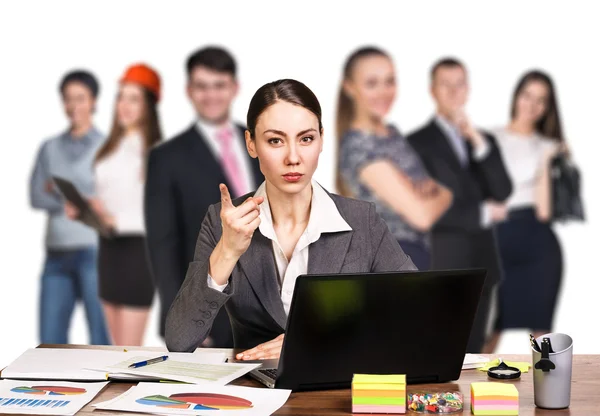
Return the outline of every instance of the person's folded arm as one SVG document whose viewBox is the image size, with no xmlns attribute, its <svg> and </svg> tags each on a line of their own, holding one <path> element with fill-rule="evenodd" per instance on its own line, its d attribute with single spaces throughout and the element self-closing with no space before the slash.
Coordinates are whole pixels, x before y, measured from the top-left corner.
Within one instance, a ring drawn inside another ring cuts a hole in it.
<svg viewBox="0 0 600 416">
<path fill-rule="evenodd" d="M 440 168 L 440 162 L 438 158 L 432 156 L 420 143 L 416 138 L 409 141 L 413 147 L 418 153 L 429 174 L 452 193 L 452 201 L 449 208 L 439 217 L 435 223 L 436 229 L 454 231 L 452 230 L 465 231 L 478 231 L 481 227 L 481 207 L 479 201 L 474 201 L 465 195 L 458 182 L 452 180 L 453 173 L 447 169 L 445 170 Z"/>
<path fill-rule="evenodd" d="M 452 202 L 452 193 L 445 187 L 437 183 L 433 184 L 437 190 L 429 195 L 423 195 L 415 186 L 412 180 L 403 172 L 397 169 L 389 160 L 380 159 L 364 165 L 361 169 L 359 175 L 361 182 L 369 188 L 381 200 L 389 206 L 410 225 L 417 230 L 427 232 L 450 206 Z"/>
</svg>

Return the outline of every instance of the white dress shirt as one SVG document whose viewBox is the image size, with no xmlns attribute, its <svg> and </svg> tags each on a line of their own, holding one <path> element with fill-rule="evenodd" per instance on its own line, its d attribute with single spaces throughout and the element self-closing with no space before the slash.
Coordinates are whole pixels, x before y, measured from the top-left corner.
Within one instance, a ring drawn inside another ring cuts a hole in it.
<svg viewBox="0 0 600 416">
<path fill-rule="evenodd" d="M 264 182 L 255 193 L 256 197 L 263 196 L 265 201 L 261 204 L 259 232 L 271 240 L 278 273 L 280 281 L 281 297 L 285 312 L 289 313 L 295 282 L 298 276 L 307 273 L 308 268 L 309 246 L 320 238 L 321 234 L 348 231 L 352 230 L 348 223 L 343 219 L 333 200 L 317 182 L 313 180 L 312 185 L 313 192 L 309 220 L 306 228 L 300 237 L 294 249 L 290 260 L 287 259 L 279 243 L 274 229 L 272 216 L 266 192 L 266 187 Z M 217 285 L 212 278 L 208 275 L 208 286 L 216 290 L 223 291 L 228 284 Z"/>
<path fill-rule="evenodd" d="M 144 148 L 142 135 L 136 134 L 123 137 L 117 147 L 109 154 L 95 165 L 95 178 L 97 195 L 107 212 L 115 217 L 115 228 L 118 234 L 145 235 L 143 202 L 144 198 Z"/>
<path fill-rule="evenodd" d="M 218 130 L 228 126 L 232 131 L 234 136 L 233 143 L 233 149 L 234 155 L 240 169 L 244 186 L 244 189 L 241 195 L 231 195 L 235 198 L 250 192 L 256 189 L 257 184 L 254 183 L 254 177 L 251 165 L 245 144 L 244 138 L 240 136 L 240 132 L 238 127 L 233 122 L 229 121 L 224 125 L 218 126 L 201 119 L 198 119 L 196 126 L 210 149 L 214 158 L 220 163 L 222 150 L 220 141 L 217 137 Z"/>
<path fill-rule="evenodd" d="M 546 138 L 536 133 L 529 135 L 525 135 L 512 132 L 504 128 L 499 128 L 494 131 L 507 170 L 513 184 L 513 192 L 506 202 L 508 209 L 536 206 L 536 192 L 540 174 L 544 168 L 543 164 L 546 163 L 545 155 L 557 147 L 557 142 Z"/>
</svg>

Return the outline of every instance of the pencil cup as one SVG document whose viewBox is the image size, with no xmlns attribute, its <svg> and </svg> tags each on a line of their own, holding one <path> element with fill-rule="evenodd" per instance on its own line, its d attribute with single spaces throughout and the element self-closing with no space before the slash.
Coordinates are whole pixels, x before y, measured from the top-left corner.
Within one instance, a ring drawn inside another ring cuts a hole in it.
<svg viewBox="0 0 600 416">
<path fill-rule="evenodd" d="M 549 338 L 554 352 L 550 352 L 546 358 L 542 352 L 536 351 L 532 346 L 532 359 L 534 375 L 534 402 L 537 407 L 548 409 L 560 409 L 569 407 L 570 403 L 572 370 L 573 348 L 573 341 L 571 337 L 565 334 L 557 333 L 548 333 L 536 339 L 538 345 L 542 346 L 543 338 Z"/>
</svg>

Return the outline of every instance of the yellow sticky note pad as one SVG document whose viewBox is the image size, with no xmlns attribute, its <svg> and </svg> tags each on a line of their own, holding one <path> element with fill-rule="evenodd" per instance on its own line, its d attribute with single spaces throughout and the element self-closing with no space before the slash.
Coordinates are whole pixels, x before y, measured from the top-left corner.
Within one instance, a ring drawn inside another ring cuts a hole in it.
<svg viewBox="0 0 600 416">
<path fill-rule="evenodd" d="M 352 382 L 360 384 L 406 384 L 406 375 L 385 375 L 363 374 L 354 374 Z"/>
<path fill-rule="evenodd" d="M 498 396 L 511 397 L 518 398 L 518 391 L 513 384 L 497 382 L 475 382 L 471 384 L 471 389 L 472 393 L 476 396 Z"/>
</svg>

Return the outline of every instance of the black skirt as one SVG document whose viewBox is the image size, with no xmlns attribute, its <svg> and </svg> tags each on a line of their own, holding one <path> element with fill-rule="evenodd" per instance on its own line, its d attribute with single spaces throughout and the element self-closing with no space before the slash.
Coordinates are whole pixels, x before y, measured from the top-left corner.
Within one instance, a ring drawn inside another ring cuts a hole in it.
<svg viewBox="0 0 600 416">
<path fill-rule="evenodd" d="M 100 238 L 99 257 L 99 292 L 101 300 L 117 305 L 139 307 L 150 307 L 154 294 L 154 286 L 147 256 L 145 238 L 140 236 L 119 236 L 110 239 Z"/>
<path fill-rule="evenodd" d="M 525 208 L 511 211 L 508 220 L 498 225 L 497 236 L 504 277 L 498 292 L 498 319 L 496 325 L 497 329 L 525 328 L 536 331 L 550 331 L 551 329 L 562 276 L 563 267 L 561 250 L 558 240 L 549 224 L 540 222 L 536 217 L 533 208 Z"/>
</svg>

